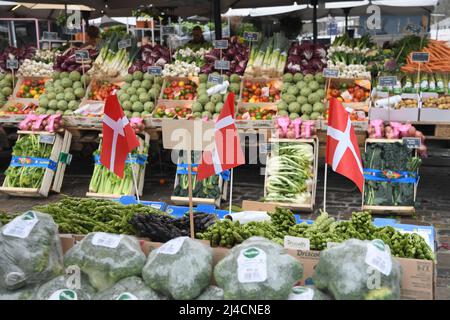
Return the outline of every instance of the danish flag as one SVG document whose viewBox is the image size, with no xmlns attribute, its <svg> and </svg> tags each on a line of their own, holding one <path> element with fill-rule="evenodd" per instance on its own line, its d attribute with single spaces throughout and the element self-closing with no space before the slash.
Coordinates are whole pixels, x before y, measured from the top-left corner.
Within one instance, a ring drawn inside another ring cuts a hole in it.
<svg viewBox="0 0 450 320">
<path fill-rule="evenodd" d="M 118 176 L 118 177 L 123 178 L 125 163 L 128 154 L 134 149 L 139 146 L 139 142 L 128 120 L 124 114 L 116 95 L 113 94 L 108 96 L 105 104 L 103 120 L 103 134 L 100 158 L 100 163 Z"/>
<path fill-rule="evenodd" d="M 362 162 L 357 140 L 349 115 L 340 102 L 336 98 L 332 98 L 330 102 L 327 134 L 326 157 L 326 163 L 332 166 L 333 171 L 343 175 L 354 182 L 362 193 L 363 189 L 364 181 Z"/>
<path fill-rule="evenodd" d="M 197 180 L 202 180 L 210 176 L 218 174 L 226 170 L 245 164 L 245 158 L 242 151 L 238 132 L 235 125 L 234 118 L 234 100 L 235 98 L 233 93 L 229 93 L 226 101 L 220 114 L 215 123 L 215 144 L 212 151 L 204 151 L 202 155 L 202 159 L 197 171 Z"/>
</svg>

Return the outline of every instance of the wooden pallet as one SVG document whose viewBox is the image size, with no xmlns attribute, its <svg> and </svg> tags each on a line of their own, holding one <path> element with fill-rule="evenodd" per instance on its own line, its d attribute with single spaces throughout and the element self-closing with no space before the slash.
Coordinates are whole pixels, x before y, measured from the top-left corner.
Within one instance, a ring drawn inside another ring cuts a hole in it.
<svg viewBox="0 0 450 320">
<path fill-rule="evenodd" d="M 315 203 L 317 184 L 318 169 L 319 143 L 319 139 L 316 137 L 309 139 L 279 139 L 275 138 L 269 139 L 269 143 L 279 143 L 283 142 L 296 143 L 305 143 L 313 145 L 314 158 L 313 163 L 313 184 L 311 192 L 311 202 L 307 204 L 291 203 L 269 202 L 267 203 L 282 207 L 286 207 L 294 210 L 298 210 L 313 211 Z M 267 188 L 268 174 L 266 169 L 265 171 L 264 194 L 265 198 L 267 194 Z M 266 164 L 267 164 L 272 154 L 269 152 L 266 159 Z"/>
<path fill-rule="evenodd" d="M 68 152 L 70 145 L 72 135 L 67 131 L 64 132 L 64 136 L 58 133 L 23 131 L 17 131 L 19 136 L 34 134 L 37 135 L 51 135 L 55 137 L 51 154 L 50 159 L 58 164 L 56 172 L 48 168 L 45 169 L 44 176 L 40 188 L 24 188 L 6 187 L 6 179 L 0 188 L 0 192 L 13 196 L 28 197 L 47 197 L 49 192 L 51 189 L 57 192 L 60 190 L 66 165 L 59 163 L 59 159 L 61 152 Z"/>
</svg>

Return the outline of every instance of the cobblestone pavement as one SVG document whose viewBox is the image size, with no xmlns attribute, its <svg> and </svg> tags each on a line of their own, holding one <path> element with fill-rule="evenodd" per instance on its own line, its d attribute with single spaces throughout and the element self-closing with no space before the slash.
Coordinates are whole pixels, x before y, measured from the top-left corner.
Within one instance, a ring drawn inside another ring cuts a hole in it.
<svg viewBox="0 0 450 320">
<path fill-rule="evenodd" d="M 437 265 L 436 298 L 450 300 L 450 194 L 449 190 L 450 172 L 450 165 L 446 162 L 436 162 L 432 159 L 425 162 L 421 170 L 421 178 L 418 190 L 418 204 L 415 216 L 409 217 L 395 217 L 399 222 L 417 224 L 434 225 L 437 233 Z M 359 210 L 361 205 L 361 196 L 354 186 L 344 178 L 331 172 L 328 181 L 327 212 L 339 219 L 347 219 L 353 210 Z M 170 196 L 173 188 L 175 168 L 171 165 L 162 167 L 156 163 L 147 168 L 143 200 L 149 200 L 170 202 Z M 233 203 L 240 205 L 244 199 L 257 200 L 263 196 L 263 189 L 264 177 L 260 173 L 260 167 L 256 165 L 248 165 L 234 170 L 234 188 Z M 74 157 L 72 164 L 68 169 L 65 176 L 62 190 L 62 194 L 83 197 L 87 191 L 91 173 L 93 168 L 90 160 Z M 48 199 L 10 198 L 4 195 L 0 195 L 0 210 L 8 212 L 22 212 L 37 204 L 55 201 L 59 199 L 60 195 L 52 194 Z M 323 200 L 323 168 L 320 167 L 316 201 L 316 208 L 321 208 Z M 0 155 L 0 172 L 3 172 L 9 161 L 8 157 Z M 315 214 L 301 213 L 302 218 L 313 218 Z M 228 206 L 227 201 L 223 206 Z M 4 176 L 0 176 L 2 182 Z"/>
</svg>

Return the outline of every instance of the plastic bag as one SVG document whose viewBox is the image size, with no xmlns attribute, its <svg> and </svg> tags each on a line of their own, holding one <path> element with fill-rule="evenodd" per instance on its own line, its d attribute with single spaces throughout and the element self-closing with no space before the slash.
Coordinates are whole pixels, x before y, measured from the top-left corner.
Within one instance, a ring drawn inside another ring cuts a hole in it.
<svg viewBox="0 0 450 320">
<path fill-rule="evenodd" d="M 140 276 L 142 269 L 145 264 L 146 257 L 141 248 L 138 239 L 131 236 L 114 234 L 99 232 L 90 233 L 82 240 L 69 250 L 64 257 L 64 262 L 66 267 L 74 265 L 79 267 L 82 271 L 88 275 L 90 283 L 98 290 L 103 290 L 112 286 L 118 281 L 127 277 L 134 276 Z"/>
<path fill-rule="evenodd" d="M 0 301 L 3 300 L 32 300 L 35 293 L 39 288 L 39 286 L 37 285 L 31 285 L 14 290 L 2 289 L 0 289 Z"/>
<path fill-rule="evenodd" d="M 297 286 L 293 287 L 290 294 L 289 295 L 288 300 L 332 300 L 330 296 L 319 290 L 314 286 L 309 285 L 311 286 Z"/>
<path fill-rule="evenodd" d="M 11 222 L 3 226 L 0 230 L 0 288 L 5 288 L 11 290 L 17 289 L 25 286 L 44 282 L 62 273 L 63 269 L 62 255 L 62 249 L 57 226 L 50 215 L 34 211 L 29 211 L 12 220 Z"/>
<path fill-rule="evenodd" d="M 147 262 L 142 272 L 143 278 L 146 284 L 158 292 L 178 300 L 187 300 L 196 298 L 210 283 L 213 268 L 212 263 L 213 257 L 211 248 L 196 240 L 193 240 L 187 237 L 179 237 L 171 240 L 149 254 Z"/>
<path fill-rule="evenodd" d="M 41 285 L 35 294 L 33 299 L 38 300 L 91 300 L 95 293 L 95 289 L 90 285 L 89 281 L 86 276 L 80 274 L 79 279 L 73 278 L 70 276 L 59 276 Z"/>
<path fill-rule="evenodd" d="M 220 288 L 215 286 L 209 286 L 203 291 L 201 295 L 196 298 L 196 300 L 223 300 L 224 298 L 224 293 L 223 289 Z"/>
<path fill-rule="evenodd" d="M 133 276 L 121 280 L 111 287 L 98 293 L 93 300 L 162 300 L 167 299 L 156 292 L 147 286 L 141 278 Z"/>
</svg>

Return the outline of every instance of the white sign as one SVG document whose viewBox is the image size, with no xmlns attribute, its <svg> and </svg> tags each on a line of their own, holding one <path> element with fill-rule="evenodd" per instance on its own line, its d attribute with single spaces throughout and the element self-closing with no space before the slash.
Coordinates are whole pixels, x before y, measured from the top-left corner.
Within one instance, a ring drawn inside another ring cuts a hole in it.
<svg viewBox="0 0 450 320">
<path fill-rule="evenodd" d="M 115 248 L 117 248 L 122 238 L 122 235 L 106 233 L 102 232 L 98 232 L 96 233 L 95 233 L 92 239 L 92 244 L 94 245 L 106 247 L 114 249 Z"/>
<path fill-rule="evenodd" d="M 158 249 L 158 253 L 172 255 L 176 254 L 181 248 L 184 242 L 188 237 L 184 236 L 186 237 L 179 237 L 171 240 L 163 245 Z"/>
<path fill-rule="evenodd" d="M 306 238 L 303 238 L 291 236 L 285 236 L 284 239 L 284 248 L 289 249 L 298 250 L 309 251 L 310 249 L 310 240 Z"/>
<path fill-rule="evenodd" d="M 370 266 L 387 276 L 391 273 L 392 267 L 392 261 L 389 249 L 382 240 L 376 239 L 367 244 L 367 250 L 365 260 L 366 263 Z"/>
<path fill-rule="evenodd" d="M 129 37 L 128 39 L 122 40 L 118 42 L 118 48 L 119 50 L 122 49 L 126 48 L 131 47 L 131 40 Z"/>
<path fill-rule="evenodd" d="M 33 211 L 29 211 L 17 217 L 3 227 L 3 235 L 15 237 L 24 239 L 28 237 L 30 233 L 39 220 Z"/>
<path fill-rule="evenodd" d="M 267 277 L 267 256 L 264 251 L 260 249 L 255 247 L 250 248 L 242 250 L 237 260 L 238 274 L 238 281 L 242 283 L 247 283 L 262 282 L 266 281 Z"/>
</svg>

